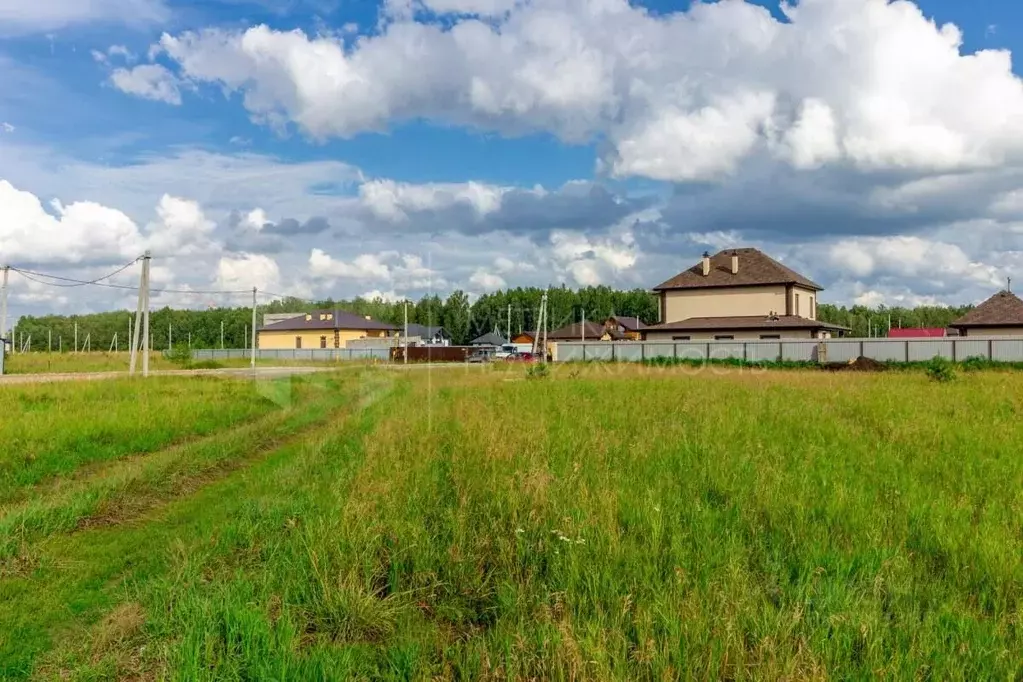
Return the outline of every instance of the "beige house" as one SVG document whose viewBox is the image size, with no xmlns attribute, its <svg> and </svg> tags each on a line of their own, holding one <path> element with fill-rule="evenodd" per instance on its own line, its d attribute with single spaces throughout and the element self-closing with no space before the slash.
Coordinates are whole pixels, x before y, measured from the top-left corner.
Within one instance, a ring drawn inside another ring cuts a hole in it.
<svg viewBox="0 0 1023 682">
<path fill-rule="evenodd" d="M 258 348 L 263 349 L 334 349 L 345 348 L 348 342 L 360 339 L 389 337 L 397 328 L 390 324 L 374 320 L 368 316 L 361 316 L 341 310 L 316 310 L 261 327 L 258 331 Z"/>
<path fill-rule="evenodd" d="M 661 323 L 644 327 L 643 333 L 645 340 L 737 340 L 794 338 L 809 339 L 843 335 L 847 328 L 818 321 L 817 316 L 818 295 L 822 287 L 756 249 L 742 248 L 722 251 L 712 256 L 706 252 L 700 262 L 654 288 L 660 297 Z"/>
<path fill-rule="evenodd" d="M 958 330 L 961 336 L 1023 336 L 1023 301 L 1013 293 L 1002 290 L 958 319 L 951 323 L 951 327 Z"/>
</svg>

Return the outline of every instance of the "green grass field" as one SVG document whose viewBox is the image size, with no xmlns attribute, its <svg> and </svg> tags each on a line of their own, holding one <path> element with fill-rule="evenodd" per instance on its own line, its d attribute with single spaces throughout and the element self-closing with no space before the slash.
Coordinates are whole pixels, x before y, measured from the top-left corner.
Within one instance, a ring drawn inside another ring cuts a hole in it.
<svg viewBox="0 0 1023 682">
<path fill-rule="evenodd" d="M 942 384 L 921 373 L 870 374 L 593 366 L 527 379 L 523 368 L 408 373 L 365 369 L 258 384 L 235 379 L 159 378 L 74 385 L 0 386 L 0 472 L 0 679 L 152 680 L 689 679 L 1020 679 L 1023 647 L 1023 375 L 977 371 Z M 105 415 L 92 390 L 121 396 Z M 11 440 L 34 457 L 8 455 Z M 94 448 L 88 432 L 104 435 Z"/>
<path fill-rule="evenodd" d="M 130 356 L 127 352 L 51 353 L 37 353 L 11 354 L 7 356 L 4 372 L 11 375 L 116 372 L 128 373 Z M 150 369 L 154 371 L 179 370 L 187 367 L 167 360 L 161 352 L 152 352 L 150 356 Z M 256 362 L 260 366 L 325 366 L 323 361 L 261 359 Z M 216 362 L 217 366 L 228 368 L 240 368 L 250 366 L 250 359 L 230 359 Z M 338 361 L 338 365 L 349 365 L 350 361 Z M 136 370 L 141 373 L 141 359 Z"/>
</svg>

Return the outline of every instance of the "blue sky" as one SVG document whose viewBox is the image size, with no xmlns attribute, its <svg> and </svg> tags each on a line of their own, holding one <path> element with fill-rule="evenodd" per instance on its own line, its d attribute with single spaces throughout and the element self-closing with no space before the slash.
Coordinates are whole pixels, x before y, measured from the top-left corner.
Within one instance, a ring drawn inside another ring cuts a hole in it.
<svg viewBox="0 0 1023 682">
<path fill-rule="evenodd" d="M 124 244 L 163 245 L 168 278 L 195 288 L 245 279 L 303 294 L 410 296 L 461 287 L 477 294 L 498 287 L 552 283 L 650 286 L 690 264 L 703 250 L 741 244 L 760 246 L 826 284 L 834 301 L 878 304 L 957 303 L 984 298 L 1023 262 L 1017 240 L 1023 87 L 998 52 L 1016 54 L 1023 45 L 1023 6 L 1007 0 L 884 2 L 880 0 L 802 0 L 787 14 L 774 2 L 687 3 L 560 0 L 388 0 L 388 6 L 366 0 L 218 1 L 100 0 L 85 10 L 71 0 L 45 0 L 39 7 L 0 1 L 0 180 L 22 208 L 0 218 L 0 257 L 82 274 L 118 261 Z M 82 302 L 24 288 L 22 305 L 61 308 Z M 963 34 L 960 48 L 938 32 L 948 22 Z M 66 254 L 38 235 L 70 235 Z M 122 301 L 90 300 L 84 305 L 102 308 Z M 183 247 L 204 244 L 203 258 Z"/>
</svg>

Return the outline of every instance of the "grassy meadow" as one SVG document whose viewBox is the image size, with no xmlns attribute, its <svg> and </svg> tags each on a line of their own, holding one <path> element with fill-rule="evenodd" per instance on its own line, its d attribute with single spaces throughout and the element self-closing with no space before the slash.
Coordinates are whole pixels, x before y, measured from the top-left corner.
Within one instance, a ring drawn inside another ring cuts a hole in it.
<svg viewBox="0 0 1023 682">
<path fill-rule="evenodd" d="M 241 379 L 168 377 L 55 386 L 0 386 L 0 664 L 0 679 L 149 680 L 578 679 L 1019 679 L 1023 674 L 1023 458 L 1023 374 L 978 371 L 941 384 L 920 373 L 873 374 L 600 366 L 559 368 L 544 378 L 527 378 L 523 367 L 407 372 L 365 369 L 252 384 Z M 89 391 L 135 394 L 117 407 L 103 407 Z M 12 439 L 34 457 L 7 455 Z"/>
</svg>

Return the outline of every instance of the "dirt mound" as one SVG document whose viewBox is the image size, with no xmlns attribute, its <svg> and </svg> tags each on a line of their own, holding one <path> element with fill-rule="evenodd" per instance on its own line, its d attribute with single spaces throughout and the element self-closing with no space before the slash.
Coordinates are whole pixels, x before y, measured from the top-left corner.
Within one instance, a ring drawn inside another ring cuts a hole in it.
<svg viewBox="0 0 1023 682">
<path fill-rule="evenodd" d="M 832 371 L 856 371 L 877 372 L 884 371 L 888 368 L 885 364 L 876 360 L 862 356 L 845 363 L 829 363 L 824 366 L 825 369 Z"/>
</svg>

